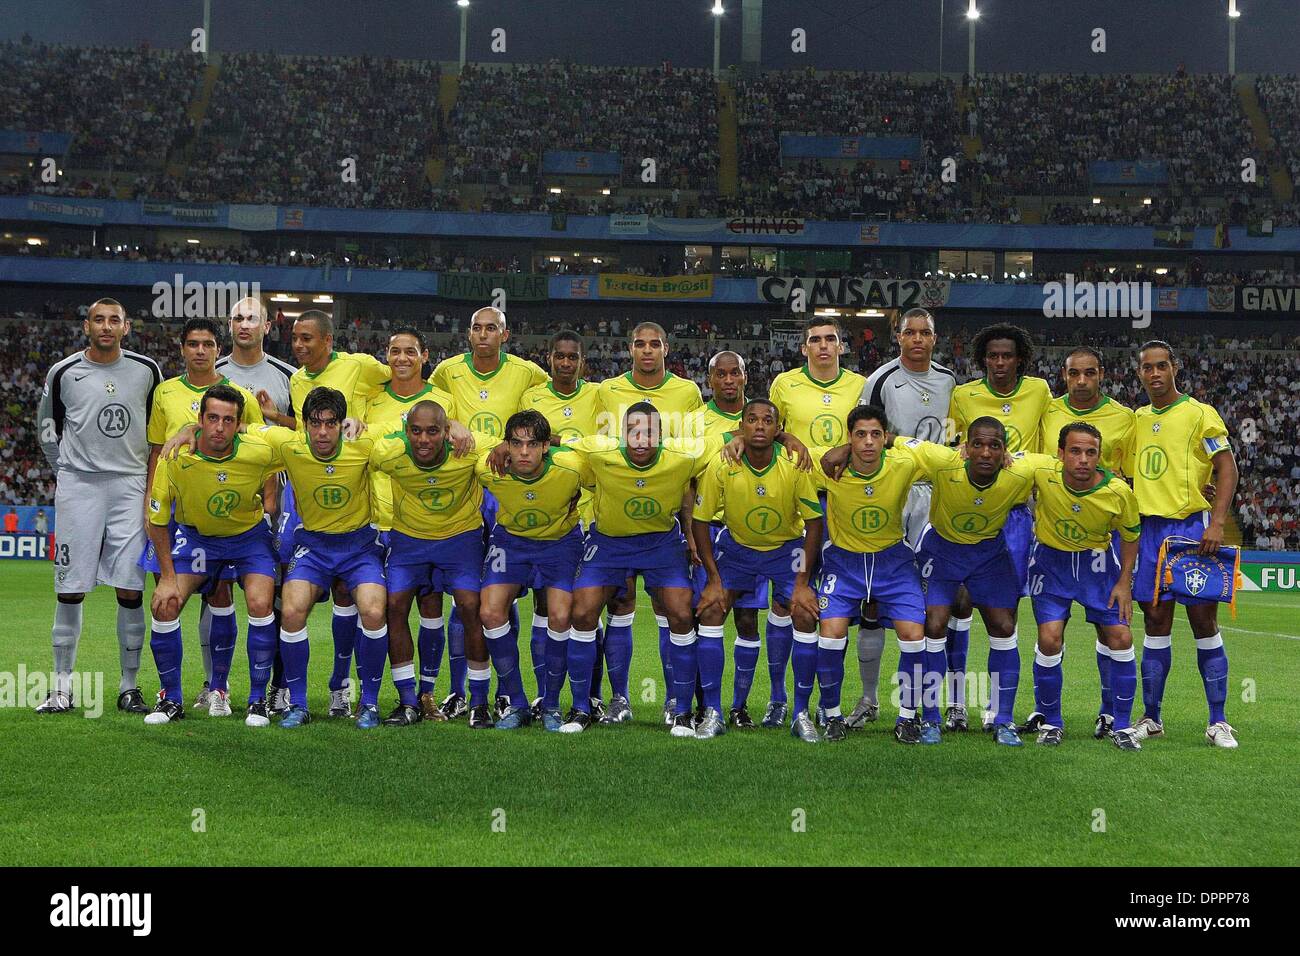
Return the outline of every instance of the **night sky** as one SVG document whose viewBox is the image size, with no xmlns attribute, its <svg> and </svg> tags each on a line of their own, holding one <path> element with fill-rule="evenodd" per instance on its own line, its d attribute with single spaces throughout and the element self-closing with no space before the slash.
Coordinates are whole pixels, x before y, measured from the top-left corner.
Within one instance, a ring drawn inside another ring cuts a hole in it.
<svg viewBox="0 0 1300 956">
<path fill-rule="evenodd" d="M 1227 0 L 978 0 L 982 15 L 977 28 L 977 72 L 1171 72 L 1181 64 L 1194 73 L 1227 71 Z M 470 16 L 469 59 L 535 62 L 555 57 L 602 65 L 654 65 L 666 60 L 680 66 L 709 67 L 712 61 L 712 0 L 473 0 Z M 365 54 L 453 61 L 458 56 L 459 12 L 452 0 L 212 0 L 213 49 L 274 51 L 291 54 Z M 793 68 L 935 71 L 939 65 L 939 0 L 764 0 L 763 62 L 766 68 Z M 202 0 L 0 0 L 0 39 L 16 39 L 27 31 L 35 40 L 80 45 L 131 46 L 145 42 L 157 47 L 188 45 L 190 29 L 202 23 Z M 1239 0 L 1237 67 L 1239 72 L 1300 73 L 1300 0 Z M 947 71 L 965 70 L 967 36 L 964 0 L 945 0 L 943 65 Z M 723 64 L 740 61 L 740 0 L 725 0 Z M 790 31 L 796 26 L 808 31 L 808 52 L 801 56 L 790 51 Z M 507 29 L 507 53 L 494 55 L 488 47 L 492 28 Z M 1108 53 L 1089 51 L 1091 30 L 1106 28 Z"/>
</svg>

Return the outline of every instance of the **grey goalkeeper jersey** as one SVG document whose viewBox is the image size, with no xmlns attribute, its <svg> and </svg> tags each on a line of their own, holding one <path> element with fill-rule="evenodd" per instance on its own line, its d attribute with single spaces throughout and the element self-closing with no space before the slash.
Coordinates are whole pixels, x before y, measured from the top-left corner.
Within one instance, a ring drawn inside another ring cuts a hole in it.
<svg viewBox="0 0 1300 956">
<path fill-rule="evenodd" d="M 256 396 L 258 391 L 266 389 L 280 414 L 291 414 L 291 401 L 289 381 L 296 368 L 279 359 L 265 353 L 259 362 L 251 366 L 242 365 L 236 362 L 231 354 L 224 356 L 215 363 L 215 370 Z"/>
<path fill-rule="evenodd" d="M 162 379 L 160 368 L 151 358 L 124 349 L 114 363 L 102 364 L 90 361 L 82 350 L 56 363 L 48 372 L 37 415 L 37 426 L 44 455 L 56 473 L 60 471 L 130 475 L 146 475 L 149 449 L 145 431 L 154 390 Z"/>
<path fill-rule="evenodd" d="M 907 370 L 896 357 L 876 369 L 868 378 L 862 394 L 862 402 L 884 408 L 892 433 L 944 444 L 948 442 L 945 423 L 949 416 L 950 399 L 956 384 L 955 374 L 934 362 L 926 372 L 918 373 Z"/>
</svg>

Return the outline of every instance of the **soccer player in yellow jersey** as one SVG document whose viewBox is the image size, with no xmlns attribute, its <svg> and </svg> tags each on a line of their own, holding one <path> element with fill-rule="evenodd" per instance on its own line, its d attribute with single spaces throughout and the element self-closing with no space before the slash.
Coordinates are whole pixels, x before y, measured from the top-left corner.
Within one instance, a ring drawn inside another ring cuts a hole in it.
<svg viewBox="0 0 1300 956">
<path fill-rule="evenodd" d="M 1031 599 L 1039 634 L 1033 668 L 1035 709 L 1019 733 L 1036 732 L 1039 745 L 1059 745 L 1063 735 L 1061 708 L 1063 638 L 1072 603 L 1078 600 L 1107 650 L 1107 676 L 1112 685 L 1113 703 L 1102 712 L 1110 718 L 1099 721 L 1119 749 L 1140 750 L 1129 720 L 1138 680 L 1129 624 L 1132 614 L 1132 574 L 1138 551 L 1139 523 L 1136 497 L 1126 483 L 1100 464 L 1104 437 L 1095 425 L 1081 421 L 1063 425 L 1057 436 L 1058 456 L 1025 454 L 1023 458 L 1036 467 L 1033 476 L 1037 497 L 1035 543 L 1029 566 Z"/>
<path fill-rule="evenodd" d="M 276 644 L 273 610 L 276 562 L 261 495 L 268 478 L 280 468 L 278 454 L 261 438 L 238 435 L 246 398 L 245 393 L 222 383 L 207 388 L 200 401 L 199 420 L 203 426 L 190 452 L 158 464 L 148 504 L 150 514 L 147 530 L 159 556 L 161 574 L 152 599 L 151 647 L 162 685 L 156 706 L 145 718 L 147 724 L 167 724 L 184 717 L 181 677 L 182 648 L 180 614 L 189 597 L 214 583 L 226 568 L 234 569 L 245 591 L 249 615 L 247 640 L 251 682 L 246 725 L 267 726 L 266 685 Z M 210 695 L 223 705 L 209 711 L 220 716 L 230 715 L 227 686 L 234 641 L 229 655 L 216 656 Z"/>
<path fill-rule="evenodd" d="M 341 432 L 349 407 L 341 391 L 323 386 L 312 389 L 303 402 L 299 419 L 306 427 L 306 433 L 269 425 L 257 432 L 279 450 L 302 519 L 294 540 L 295 549 L 283 582 L 280 645 L 291 704 L 279 726 L 295 728 L 310 722 L 307 700 L 308 635 L 306 625 L 312 606 L 339 581 L 358 609 L 362 635 L 356 650 L 358 675 L 361 681 L 361 706 L 356 726 L 366 730 L 379 725 L 378 694 L 388 650 L 383 549 L 378 533 L 371 524 L 369 460 L 374 441 L 370 436 L 345 441 Z"/>
<path fill-rule="evenodd" d="M 905 744 L 939 744 L 938 693 L 943 665 L 942 644 L 926 642 L 923 588 L 911 549 L 904 540 L 903 517 L 912 484 L 927 476 L 923 464 L 907 449 L 887 451 L 889 424 L 886 413 L 877 406 L 857 406 L 846 418 L 850 455 L 848 465 L 837 479 L 815 471 L 816 483 L 825 490 L 829 544 L 823 548 L 819 591 L 820 635 L 796 631 L 794 652 L 796 677 L 795 718 L 791 734 L 809 742 L 818 738 L 807 711 L 814 669 L 826 715 L 826 741 L 843 741 L 848 727 L 839 707 L 849 620 L 858 614 L 863 601 L 873 601 L 896 630 L 900 652 L 898 679 L 901 696 L 894 738 Z M 806 585 L 810 572 L 801 573 L 799 585 Z"/>
<path fill-rule="evenodd" d="M 1215 555 L 1222 546 L 1227 518 L 1236 491 L 1238 472 L 1225 424 L 1216 410 L 1179 391 L 1175 382 L 1179 364 L 1171 345 L 1156 339 L 1143 345 L 1138 354 L 1138 373 L 1151 403 L 1136 410 L 1134 443 L 1125 470 L 1132 478 L 1141 516 L 1142 534 L 1133 592 L 1143 611 L 1145 633 L 1141 666 L 1145 715 L 1135 726 L 1139 740 L 1162 735 L 1161 704 L 1170 663 L 1174 594 L 1162 592 L 1156 577 L 1159 546 L 1171 535 L 1201 541 L 1200 554 Z M 1223 715 L 1227 690 L 1228 662 L 1217 620 L 1217 601 L 1179 596 L 1178 602 L 1184 604 L 1197 646 L 1197 659 L 1210 711 L 1207 739 L 1217 747 L 1235 748 L 1238 744 L 1234 730 Z M 1211 477 L 1216 490 L 1213 505 L 1209 505 L 1201 489 Z"/>
<path fill-rule="evenodd" d="M 801 351 L 808 360 L 802 367 L 785 371 L 775 377 L 768 394 L 780 412 L 785 430 L 809 446 L 835 446 L 846 442 L 844 421 L 857 404 L 867 380 L 858 373 L 841 368 L 840 359 L 846 348 L 843 331 L 837 320 L 814 316 L 806 321 Z"/>
<path fill-rule="evenodd" d="M 1050 402 L 1040 421 L 1039 449 L 1049 455 L 1058 440 L 1061 428 L 1076 421 L 1090 424 L 1097 428 L 1102 437 L 1100 466 L 1115 474 L 1123 474 L 1125 458 L 1129 455 L 1134 433 L 1134 414 L 1132 410 L 1112 399 L 1103 392 L 1105 373 L 1101 355 L 1090 347 L 1080 345 L 1067 354 L 1062 372 L 1066 392 Z"/>
<path fill-rule="evenodd" d="M 819 555 L 822 538 L 822 511 L 811 479 L 774 445 L 780 418 L 774 405 L 764 398 L 747 401 L 737 428 L 746 443 L 741 462 L 714 461 L 698 480 L 692 531 L 707 579 L 697 605 L 699 645 L 698 658 L 705 710 L 695 732 L 701 740 L 726 732 L 720 713 L 722 676 L 724 668 L 723 627 L 727 614 L 736 608 L 735 680 L 729 722 L 742 729 L 756 726 L 745 710 L 759 652 L 756 613 L 750 608 L 744 621 L 737 602 L 744 596 L 767 590 L 769 581 L 774 583 L 773 615 L 795 617 L 795 626 L 806 633 L 815 629 L 815 607 L 790 608 L 797 573 L 808 563 L 807 555 Z M 722 530 L 715 535 L 712 524 L 720 518 Z M 784 693 L 784 665 L 780 676 Z"/>
<path fill-rule="evenodd" d="M 371 469 L 390 477 L 393 495 L 393 527 L 388 537 L 387 570 L 389 589 L 388 610 L 390 625 L 401 634 L 399 644 L 410 657 L 409 612 L 415 594 L 421 589 L 450 591 L 463 624 L 470 695 L 468 709 L 471 729 L 489 728 L 493 725 L 489 697 L 491 671 L 479 617 L 479 588 L 484 549 L 482 504 L 484 495 L 474 470 L 479 459 L 500 441 L 497 437 L 474 432 L 475 450 L 461 457 L 453 456 L 445 410 L 435 402 L 421 399 L 408 413 L 404 429 L 378 441 L 371 457 Z M 398 682 L 399 707 L 388 719 L 393 725 L 406 725 L 417 719 L 414 674 L 410 670 Z"/>
<path fill-rule="evenodd" d="M 560 731 L 565 722 L 560 712 L 559 696 L 568 670 L 573 582 L 582 552 L 582 533 L 579 527 L 578 500 L 585 479 L 581 456 L 569 453 L 568 446 L 551 447 L 551 428 L 543 414 L 532 409 L 513 414 L 505 423 L 510 462 L 504 474 L 494 474 L 486 462 L 479 462 L 478 479 L 498 501 L 497 521 L 490 534 L 483 570 L 480 613 L 484 633 L 501 686 L 511 701 L 495 727 L 512 730 L 532 722 L 533 716 L 519 673 L 518 633 L 511 634 L 509 608 L 524 587 L 546 594 L 547 640 L 541 651 L 544 668 L 541 686 L 540 717 L 547 731 Z M 576 648 L 574 699 L 589 702 L 596 642 L 583 642 Z"/>
<path fill-rule="evenodd" d="M 684 500 L 691 480 L 705 469 L 709 455 L 721 447 L 720 440 L 661 440 L 659 409 L 647 402 L 639 402 L 627 409 L 621 439 L 602 436 L 584 439 L 570 446 L 582 456 L 595 488 L 593 528 L 589 529 L 573 592 L 573 639 L 581 642 L 593 640 L 600 612 L 613 596 L 639 574 L 650 593 L 656 593 L 669 621 L 673 672 L 677 692 L 672 735 L 694 736 L 690 707 L 696 684 L 696 639 L 691 608 L 691 584 L 686 545 L 681 529 L 689 523 L 689 503 Z M 629 720 L 628 672 L 632 648 L 630 621 L 624 637 L 612 620 L 606 636 L 606 655 L 614 694 L 607 716 L 621 715 L 615 723 Z M 591 718 L 576 699 L 574 718 L 585 727 Z"/>
<path fill-rule="evenodd" d="M 162 445 L 182 427 L 198 422 L 201 397 L 208 387 L 218 384 L 232 385 L 244 398 L 241 415 L 244 423 L 259 424 L 264 420 L 258 403 L 250 392 L 232 383 L 214 368 L 221 352 L 220 326 L 216 321 L 205 318 L 191 318 L 182 327 L 181 348 L 185 373 L 162 382 L 155 390 L 147 430 L 150 453 L 148 463 L 148 482 L 150 486 Z M 233 599 L 228 581 L 218 581 L 211 593 L 203 595 L 199 623 L 199 638 L 206 680 L 194 704 L 195 709 L 216 707 L 216 716 L 230 714 L 224 700 L 212 701 L 210 691 L 214 674 L 214 657 L 229 659 L 233 655 L 236 633 Z M 150 539 L 139 562 L 145 570 L 158 575 L 162 569 L 154 543 Z M 274 487 L 267 487 L 271 509 L 275 508 Z"/>
</svg>

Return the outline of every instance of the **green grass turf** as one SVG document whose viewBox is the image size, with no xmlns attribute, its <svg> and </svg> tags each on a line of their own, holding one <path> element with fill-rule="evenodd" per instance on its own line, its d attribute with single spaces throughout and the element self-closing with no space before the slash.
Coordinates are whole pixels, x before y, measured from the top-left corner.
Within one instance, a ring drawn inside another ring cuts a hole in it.
<svg viewBox="0 0 1300 956">
<path fill-rule="evenodd" d="M 1065 665 L 1066 742 L 1059 748 L 1000 749 L 979 733 L 947 735 L 939 748 L 903 747 L 891 738 L 892 711 L 839 746 L 803 744 L 778 731 L 731 732 L 713 741 L 673 740 L 659 721 L 661 703 L 640 701 L 642 681 L 661 682 L 653 617 L 642 595 L 633 668 L 635 724 L 569 737 L 530 728 L 515 733 L 469 731 L 464 721 L 362 733 L 348 722 L 323 720 L 330 649 L 328 614 L 313 617 L 312 707 L 322 718 L 298 732 L 245 728 L 240 707 L 231 720 L 193 713 L 180 725 L 153 728 L 112 709 L 119 669 L 111 592 L 103 589 L 88 599 L 78 669 L 104 671 L 107 708 L 101 719 L 34 715 L 25 705 L 0 707 L 0 865 L 249 864 L 961 864 L 1221 865 L 1294 863 L 1300 851 L 1300 793 L 1295 786 L 1300 724 L 1300 599 L 1276 594 L 1243 594 L 1238 621 L 1223 621 L 1232 666 L 1228 714 L 1243 743 L 1235 753 L 1210 748 L 1203 737 L 1207 713 L 1188 626 L 1179 619 L 1165 707 L 1166 736 L 1131 754 L 1090 738 L 1098 697 L 1092 633 L 1083 624 L 1070 624 Z M 52 598 L 48 565 L 10 561 L 0 564 L 1 671 L 49 669 Z M 1026 602 L 1021 611 L 1022 680 L 1016 715 L 1022 718 L 1032 706 L 1032 619 Z M 201 681 L 193 608 L 186 610 L 186 696 L 191 700 Z M 231 683 L 240 704 L 248 675 L 242 627 Z M 156 673 L 146 644 L 141 678 L 147 698 L 156 691 Z M 762 659 L 750 704 L 760 714 L 768 695 Z M 843 700 L 851 707 L 860 686 L 851 652 Z M 977 622 L 970 664 L 983 665 L 987 643 Z M 1242 681 L 1254 681 L 1256 702 L 1242 703 Z M 206 832 L 193 832 L 196 808 L 206 813 Z M 884 673 L 892 673 L 898 653 L 889 643 Z M 806 813 L 806 831 L 793 832 L 796 810 Z M 394 694 L 387 679 L 381 709 L 389 710 Z M 1093 832 L 1097 810 L 1105 812 L 1105 832 Z"/>
</svg>

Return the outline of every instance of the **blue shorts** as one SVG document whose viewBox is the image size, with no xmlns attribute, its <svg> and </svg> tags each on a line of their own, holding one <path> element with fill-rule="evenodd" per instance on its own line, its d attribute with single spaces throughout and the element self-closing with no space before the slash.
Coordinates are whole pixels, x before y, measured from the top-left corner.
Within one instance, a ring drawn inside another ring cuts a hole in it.
<svg viewBox="0 0 1300 956">
<path fill-rule="evenodd" d="M 444 539 L 430 540 L 412 537 L 396 530 L 389 531 L 386 561 L 389 592 L 396 593 L 414 590 L 423 594 L 426 588 L 439 593 L 456 589 L 479 591 L 484 552 L 482 528 L 475 528 Z"/>
<path fill-rule="evenodd" d="M 346 533 L 311 532 L 299 527 L 295 536 L 295 548 L 284 581 L 305 580 L 328 592 L 336 579 L 342 580 L 349 591 L 362 584 L 386 585 L 382 549 L 377 530 L 369 525 Z"/>
<path fill-rule="evenodd" d="M 573 589 L 577 568 L 583 553 L 583 536 L 576 526 L 560 539 L 540 540 L 514 535 L 498 525 L 491 532 L 486 556 L 482 563 L 482 587 L 500 584 L 515 584 L 525 588 L 554 588 L 568 592 Z"/>
<path fill-rule="evenodd" d="M 1015 609 L 1022 594 L 1022 586 L 1001 530 L 995 537 L 973 544 L 960 544 L 949 541 L 930 525 L 923 532 L 916 555 L 922 579 L 926 606 L 952 606 L 960 586 L 965 585 L 975 606 Z"/>
<path fill-rule="evenodd" d="M 1185 518 L 1173 519 L 1154 516 L 1141 516 L 1140 529 L 1139 553 L 1133 576 L 1133 600 L 1140 602 L 1152 602 L 1159 592 L 1156 576 L 1159 551 L 1162 543 L 1168 536 L 1180 536 L 1195 541 L 1200 541 L 1208 524 L 1209 512 L 1199 512 Z M 1181 604 L 1189 606 L 1212 604 L 1217 602 L 1167 592 L 1158 596 L 1160 601 L 1176 600 Z"/>
<path fill-rule="evenodd" d="M 741 609 L 750 609 L 761 610 L 769 607 L 769 582 L 765 579 L 759 579 L 755 588 L 741 593 L 733 607 Z M 701 564 L 691 566 L 692 607 L 697 606 L 708 581 L 706 569 Z M 716 541 L 725 528 L 719 523 L 711 523 L 711 540 L 714 544 L 715 561 L 716 559 Z"/>
<path fill-rule="evenodd" d="M 881 617 L 894 621 L 906 621 L 923 624 L 925 619 L 922 583 L 911 548 L 901 541 L 879 552 L 860 553 L 846 550 L 834 545 L 823 549 L 818 602 L 821 619 L 858 617 L 863 600 L 877 601 Z"/>
<path fill-rule="evenodd" d="M 171 553 L 176 573 L 203 576 L 206 580 L 201 593 L 208 593 L 217 580 L 240 578 L 247 574 L 262 574 L 274 579 L 278 569 L 272 545 L 272 534 L 266 521 L 259 521 L 251 528 L 237 535 L 219 537 L 202 535 L 191 526 L 177 525 L 172 537 L 173 545 Z"/>
<path fill-rule="evenodd" d="M 639 574 L 646 588 L 673 587 L 691 589 L 691 581 L 685 541 L 678 524 L 667 531 L 617 537 L 604 535 L 594 527 L 588 533 L 583 545 L 583 554 L 574 583 L 574 589 L 613 586 L 624 589 L 628 579 Z"/>
<path fill-rule="evenodd" d="M 275 548 L 281 564 L 291 564 L 295 551 L 295 533 L 301 526 L 301 520 L 296 507 L 296 500 L 291 482 L 284 481 L 280 489 L 280 512 L 275 525 Z"/>
<path fill-rule="evenodd" d="M 146 535 L 146 545 L 137 563 L 140 568 L 149 573 L 161 574 L 161 567 L 154 544 Z M 218 573 L 219 580 L 233 580 L 238 576 L 230 566 L 223 566 Z M 173 519 L 168 526 L 168 534 L 170 539 L 174 541 L 177 531 L 181 526 Z M 177 573 L 194 573 L 190 571 L 182 571 L 178 565 L 176 569 Z"/>
<path fill-rule="evenodd" d="M 1013 507 L 1008 513 L 1002 533 L 1015 570 L 1016 580 L 1020 585 L 1020 596 L 1028 595 L 1028 568 L 1030 556 L 1036 540 L 1033 529 L 1033 514 L 1025 503 Z"/>
<path fill-rule="evenodd" d="M 778 603 L 788 605 L 793 592 L 797 566 L 803 561 L 802 538 L 790 540 L 769 551 L 759 551 L 737 543 L 725 527 L 714 542 L 714 556 L 724 589 L 741 592 L 742 596 L 737 602 L 736 607 L 766 607 L 766 602 L 757 606 L 751 599 L 759 594 L 766 599 L 769 582 L 773 583 L 772 594 Z"/>
<path fill-rule="evenodd" d="M 1111 592 L 1119 578 L 1120 565 L 1118 551 L 1113 543 L 1104 550 L 1063 551 L 1036 541 L 1029 563 L 1029 586 L 1035 620 L 1038 624 L 1069 620 L 1072 603 L 1076 601 L 1084 607 L 1087 623 L 1109 625 L 1121 625 L 1118 605 L 1107 608 Z"/>
</svg>

